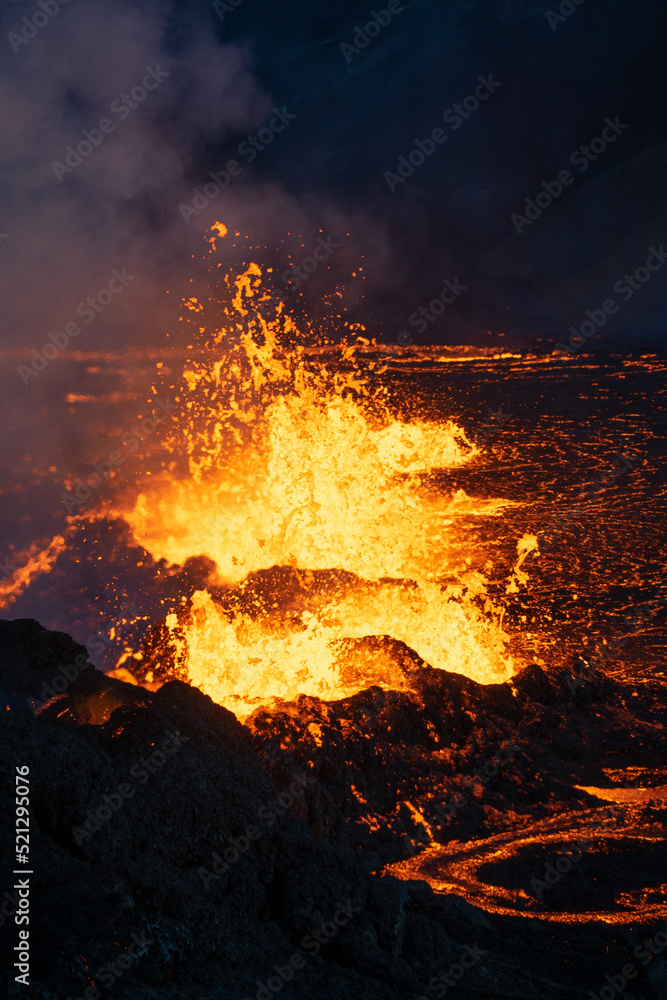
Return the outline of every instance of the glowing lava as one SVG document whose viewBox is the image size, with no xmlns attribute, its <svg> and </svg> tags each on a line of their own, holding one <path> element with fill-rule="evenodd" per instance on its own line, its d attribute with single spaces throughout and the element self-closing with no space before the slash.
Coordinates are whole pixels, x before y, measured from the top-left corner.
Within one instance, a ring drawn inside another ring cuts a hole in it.
<svg viewBox="0 0 667 1000">
<path fill-rule="evenodd" d="M 365 653 L 368 670 L 349 668 L 350 642 L 366 636 L 390 636 L 405 643 L 432 665 L 490 683 L 506 679 L 514 670 L 498 612 L 487 596 L 482 553 L 473 553 L 463 527 L 477 517 L 500 514 L 504 501 L 471 499 L 461 490 L 445 496 L 430 480 L 433 471 L 462 466 L 478 453 L 457 425 L 392 416 L 376 379 L 368 378 L 382 362 L 360 358 L 353 345 L 339 352 L 335 369 L 298 346 L 299 333 L 283 307 L 262 290 L 260 268 L 253 264 L 236 280 L 224 327 L 209 340 L 213 361 L 190 363 L 179 403 L 181 416 L 167 444 L 174 461 L 122 512 L 140 543 L 156 557 L 182 564 L 190 556 L 207 555 L 217 563 L 219 588 L 195 593 L 191 605 L 168 617 L 163 637 L 176 672 L 243 717 L 260 704 L 304 693 L 330 699 L 346 696 L 373 683 L 400 687 L 400 676 L 379 647 Z M 273 567 L 291 567 L 296 592 L 231 600 L 232 588 L 243 597 L 247 577 Z M 188 469 L 178 466 L 182 455 L 187 455 Z"/>
</svg>

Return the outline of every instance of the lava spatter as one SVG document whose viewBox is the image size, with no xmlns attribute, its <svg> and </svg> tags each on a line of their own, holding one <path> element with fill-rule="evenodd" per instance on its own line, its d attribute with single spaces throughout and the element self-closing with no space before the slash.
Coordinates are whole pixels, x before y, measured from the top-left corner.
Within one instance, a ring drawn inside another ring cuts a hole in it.
<svg viewBox="0 0 667 1000">
<path fill-rule="evenodd" d="M 243 717 L 260 704 L 307 694 L 329 699 L 346 696 L 373 683 L 396 684 L 395 672 L 382 652 L 368 658 L 368 675 L 346 668 L 347 643 L 370 636 L 387 636 L 404 643 L 432 665 L 488 682 L 505 680 L 515 669 L 498 609 L 490 600 L 484 571 L 486 553 L 471 546 L 470 525 L 480 518 L 499 516 L 508 504 L 500 499 L 475 500 L 460 489 L 447 493 L 432 484 L 432 472 L 463 467 L 479 453 L 462 428 L 450 421 L 430 421 L 393 413 L 377 381 L 368 377 L 374 362 L 356 352 L 354 344 L 336 350 L 336 362 L 303 349 L 302 336 L 282 304 L 263 289 L 261 268 L 251 263 L 229 291 L 225 323 L 209 340 L 210 359 L 192 361 L 185 371 L 180 413 L 166 445 L 171 456 L 162 475 L 152 476 L 135 500 L 120 510 L 139 542 L 155 557 L 181 564 L 194 555 L 206 555 L 216 562 L 220 591 L 197 591 L 189 604 L 165 620 L 171 659 L 179 674 Z M 242 591 L 250 575 L 269 571 L 273 567 L 291 567 L 299 600 L 247 603 L 225 598 L 231 587 Z M 326 571 L 339 576 L 340 583 L 322 595 L 317 576 Z"/>
</svg>

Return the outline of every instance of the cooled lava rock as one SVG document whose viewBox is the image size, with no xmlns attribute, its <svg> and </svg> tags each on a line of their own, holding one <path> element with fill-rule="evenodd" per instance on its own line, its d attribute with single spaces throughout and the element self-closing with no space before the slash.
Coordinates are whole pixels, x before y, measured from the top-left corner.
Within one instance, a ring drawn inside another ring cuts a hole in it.
<svg viewBox="0 0 667 1000">
<path fill-rule="evenodd" d="M 453 774 L 456 759 L 473 766 L 506 740 L 520 741 L 505 783 L 516 789 L 532 767 L 533 790 L 515 798 L 527 814 L 540 787 L 537 773 L 547 759 L 546 737 L 565 716 L 572 751 L 609 735 L 601 702 L 571 700 L 557 677 L 546 677 L 554 702 L 547 707 L 533 699 L 544 686 L 534 671 L 514 683 L 486 689 L 460 677 L 424 670 L 419 693 L 370 690 L 332 706 L 307 699 L 273 712 L 256 713 L 248 727 L 194 688 L 174 680 L 155 692 L 105 677 L 86 664 L 85 650 L 67 637 L 26 620 L 0 623 L 0 684 L 7 707 L 1 714 L 2 843 L 13 862 L 15 769 L 27 765 L 30 803 L 30 995 L 42 999 L 105 995 L 142 1000 L 165 997 L 186 1000 L 331 997 L 343 1000 L 393 1000 L 442 995 L 443 978 L 465 958 L 473 964 L 452 996 L 485 998 L 567 998 L 601 986 L 629 954 L 626 929 L 602 925 L 575 927 L 493 918 L 457 897 L 433 892 L 425 881 L 405 881 L 369 872 L 368 857 L 350 850 L 357 818 L 345 803 L 371 797 L 378 815 L 392 814 L 396 794 L 408 793 L 415 809 L 429 781 L 427 764 L 441 754 Z M 18 938 L 16 880 L 7 864 L 0 930 L 4 995 L 24 995 L 12 969 Z M 631 992 L 637 1000 L 659 1000 L 661 968 L 658 960 Z M 556 713 L 538 736 L 531 729 L 546 708 Z M 343 808 L 339 824 L 333 821 L 332 809 Z M 642 933 L 661 929 L 642 925 Z"/>
<path fill-rule="evenodd" d="M 481 685 L 465 677 L 417 664 L 417 656 L 401 643 L 392 642 L 411 690 L 389 691 L 374 687 L 332 704 L 301 695 L 294 703 L 258 709 L 246 722 L 276 784 L 281 785 L 286 764 L 312 779 L 304 796 L 303 816 L 317 835 L 376 864 L 407 858 L 426 843 L 485 836 L 516 824 L 592 802 L 589 794 L 574 787 L 605 784 L 604 768 L 626 755 L 628 747 L 647 766 L 659 766 L 666 758 L 664 698 L 655 706 L 648 691 L 630 700 L 628 691 L 593 669 L 582 675 L 563 669 L 547 671 L 533 663 L 505 684 Z"/>
</svg>

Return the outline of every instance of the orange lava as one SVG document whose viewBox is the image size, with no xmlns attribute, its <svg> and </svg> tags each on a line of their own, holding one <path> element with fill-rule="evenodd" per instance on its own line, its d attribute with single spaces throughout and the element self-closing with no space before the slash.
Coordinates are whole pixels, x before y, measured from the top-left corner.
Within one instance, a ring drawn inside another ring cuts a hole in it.
<svg viewBox="0 0 667 1000">
<path fill-rule="evenodd" d="M 26 589 L 38 576 L 49 571 L 66 545 L 65 539 L 59 535 L 53 538 L 49 544 L 43 547 L 38 543 L 34 543 L 28 550 L 16 554 L 12 562 L 20 564 L 8 577 L 0 582 L 0 611 L 8 608 Z"/>
<path fill-rule="evenodd" d="M 386 872 L 405 880 L 419 879 L 427 881 L 436 892 L 459 895 L 478 908 L 493 913 L 569 924 L 594 922 L 621 925 L 667 918 L 667 906 L 664 902 L 667 885 L 657 883 L 627 891 L 616 890 L 612 907 L 596 905 L 595 886 L 588 892 L 586 905 L 575 910 L 552 907 L 536 899 L 533 886 L 543 879 L 547 865 L 553 865 L 570 854 L 595 855 L 605 864 L 605 860 L 632 844 L 634 851 L 660 846 L 665 838 L 662 825 L 648 823 L 624 824 L 622 817 L 602 823 L 597 810 L 585 810 L 535 822 L 523 829 L 503 832 L 483 840 L 453 841 L 446 845 L 434 844 L 416 856 L 387 866 Z M 502 886 L 502 874 L 513 870 L 521 872 L 512 877 L 519 887 Z M 583 877 L 574 864 L 561 878 L 573 882 Z M 524 862 L 523 871 L 517 867 L 526 854 L 532 859 Z"/>
<path fill-rule="evenodd" d="M 283 306 L 263 290 L 261 269 L 253 263 L 230 285 L 225 324 L 209 337 L 210 359 L 198 357 L 187 365 L 178 409 L 182 415 L 166 445 L 170 454 L 162 475 L 152 476 L 136 499 L 117 510 L 129 523 L 137 540 L 156 557 L 181 565 L 189 556 L 206 555 L 215 561 L 220 586 L 240 585 L 251 573 L 277 566 L 292 567 L 307 602 L 287 609 L 277 601 L 231 611 L 208 590 L 196 592 L 189 607 L 167 617 L 171 649 L 180 675 L 244 718 L 258 705 L 304 693 L 334 700 L 377 682 L 389 687 L 396 673 L 378 651 L 365 678 L 345 670 L 345 641 L 387 635 L 404 642 L 434 667 L 455 671 L 484 682 L 502 682 L 516 670 L 501 623 L 501 612 L 488 598 L 486 575 L 493 567 L 481 551 L 470 551 L 469 526 L 476 519 L 499 516 L 508 504 L 501 500 L 475 500 L 461 489 L 448 496 L 431 486 L 431 473 L 469 463 L 479 452 L 457 424 L 393 416 L 385 401 L 386 392 L 370 375 L 384 364 L 349 347 L 337 350 L 335 364 L 299 345 L 304 339 Z M 520 543 L 518 563 L 507 587 L 511 593 L 527 581 L 520 564 L 536 542 L 529 537 Z M 323 593 L 314 574 L 325 569 L 340 574 L 340 588 Z M 201 303 L 191 298 L 187 307 L 199 309 Z"/>
</svg>

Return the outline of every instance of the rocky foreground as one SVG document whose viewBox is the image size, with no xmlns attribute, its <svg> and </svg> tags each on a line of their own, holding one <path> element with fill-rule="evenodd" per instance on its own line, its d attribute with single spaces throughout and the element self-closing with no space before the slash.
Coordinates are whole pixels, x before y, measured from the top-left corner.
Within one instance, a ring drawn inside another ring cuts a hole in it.
<svg viewBox="0 0 667 1000">
<path fill-rule="evenodd" d="M 519 1000 L 584 998 L 662 1000 L 667 996 L 666 808 L 660 795 L 631 794 L 624 803 L 599 798 L 585 788 L 628 787 L 631 774 L 658 786 L 667 756 L 663 691 L 657 682 L 623 687 L 593 671 L 546 671 L 530 666 L 508 684 L 487 687 L 425 666 L 404 646 L 393 649 L 409 690 L 370 689 L 336 704 L 303 697 L 293 704 L 258 710 L 245 724 L 195 689 L 173 680 L 155 692 L 107 678 L 87 663 L 86 650 L 63 633 L 50 633 L 32 620 L 0 621 L 0 687 L 6 708 L 1 714 L 3 879 L 0 931 L 4 993 L 47 1000 L 86 997 L 258 1000 L 325 997 L 356 1000 L 432 997 Z M 27 909 L 15 875 L 15 773 L 27 766 L 30 793 L 29 925 L 14 922 Z M 466 902 L 468 861 L 455 860 L 456 850 L 479 855 L 474 877 L 489 889 L 478 907 Z M 14 980 L 19 929 L 29 927 L 30 992 Z M 579 816 L 582 832 L 559 880 L 545 876 L 564 853 L 554 847 L 554 829 L 571 845 Z M 495 885 L 500 901 L 515 897 L 518 905 L 493 908 Z M 515 840 L 527 848 L 521 855 L 507 849 Z M 430 881 L 408 877 L 413 864 Z"/>
</svg>

